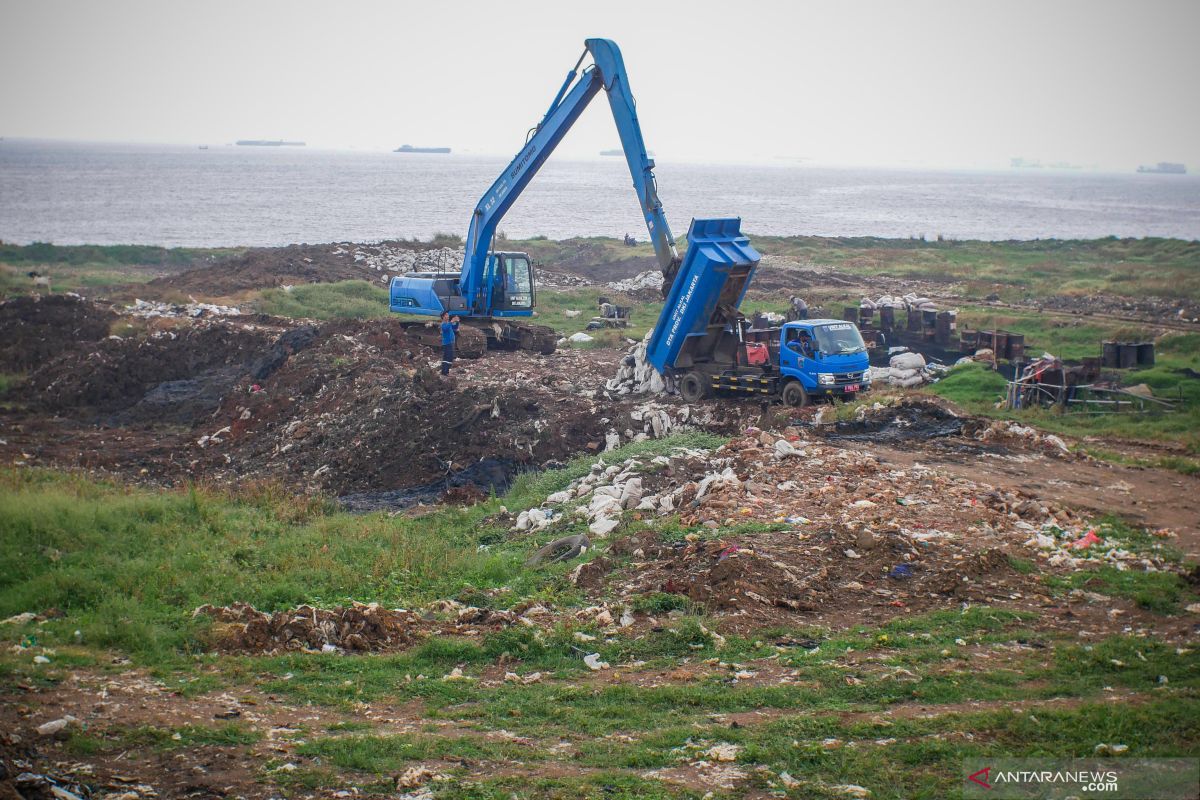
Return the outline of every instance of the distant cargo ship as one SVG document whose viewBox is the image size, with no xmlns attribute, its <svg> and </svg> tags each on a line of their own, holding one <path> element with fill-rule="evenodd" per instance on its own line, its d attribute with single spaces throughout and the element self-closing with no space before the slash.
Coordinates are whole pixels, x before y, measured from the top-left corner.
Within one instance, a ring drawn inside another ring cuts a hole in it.
<svg viewBox="0 0 1200 800">
<path fill-rule="evenodd" d="M 244 146 L 266 146 L 270 147 L 287 146 L 305 146 L 305 142 L 301 141 L 269 140 L 238 140 L 235 145 Z"/>
<path fill-rule="evenodd" d="M 393 151 L 399 153 L 423 153 L 446 154 L 451 153 L 451 148 L 447 147 L 415 147 L 411 145 L 405 144 Z"/>
<path fill-rule="evenodd" d="M 1148 166 L 1142 165 L 1137 168 L 1137 173 L 1174 174 L 1186 174 L 1187 170 L 1184 164 L 1168 162 L 1160 162 L 1154 166 Z"/>
</svg>

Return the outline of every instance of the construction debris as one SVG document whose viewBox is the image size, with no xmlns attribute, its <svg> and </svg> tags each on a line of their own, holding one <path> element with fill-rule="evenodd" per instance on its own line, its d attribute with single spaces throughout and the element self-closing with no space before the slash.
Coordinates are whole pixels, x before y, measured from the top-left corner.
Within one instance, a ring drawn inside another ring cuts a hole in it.
<svg viewBox="0 0 1200 800">
<path fill-rule="evenodd" d="M 647 361 L 647 351 L 648 343 L 653 330 L 647 332 L 642 341 L 632 346 L 622 360 L 614 378 L 605 384 L 605 389 L 612 396 L 621 397 L 631 394 L 658 394 L 666 392 L 674 392 L 674 387 Z"/>
<path fill-rule="evenodd" d="M 133 304 L 125 307 L 124 312 L 132 316 L 145 318 L 158 317 L 186 317 L 197 318 L 205 316 L 239 316 L 243 313 L 238 307 L 198 302 L 193 298 L 189 303 L 183 304 L 148 301 L 136 299 Z"/>
</svg>

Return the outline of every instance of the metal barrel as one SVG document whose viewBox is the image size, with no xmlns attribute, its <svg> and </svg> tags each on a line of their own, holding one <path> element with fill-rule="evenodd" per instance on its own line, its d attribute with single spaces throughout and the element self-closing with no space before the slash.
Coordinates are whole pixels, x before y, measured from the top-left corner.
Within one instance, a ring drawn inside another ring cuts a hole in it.
<svg viewBox="0 0 1200 800">
<path fill-rule="evenodd" d="M 1104 368 L 1118 368 L 1120 364 L 1119 349 L 1118 343 L 1114 341 L 1106 341 L 1102 343 L 1103 349 L 1102 363 Z"/>
<path fill-rule="evenodd" d="M 1155 362 L 1155 350 L 1153 341 L 1146 343 L 1141 343 L 1137 344 L 1137 364 L 1152 366 Z"/>
<path fill-rule="evenodd" d="M 1138 345 L 1134 343 L 1119 343 L 1119 367 L 1123 369 L 1131 368 L 1137 365 L 1138 361 Z"/>
</svg>

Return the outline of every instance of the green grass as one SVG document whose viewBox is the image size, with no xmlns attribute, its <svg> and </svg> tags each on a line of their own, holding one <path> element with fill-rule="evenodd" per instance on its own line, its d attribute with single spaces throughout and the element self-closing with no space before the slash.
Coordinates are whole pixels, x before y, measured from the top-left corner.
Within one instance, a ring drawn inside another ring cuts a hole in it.
<svg viewBox="0 0 1200 800">
<path fill-rule="evenodd" d="M 38 243 L 25 246 L 0 243 L 0 297 L 29 293 L 35 289 L 27 273 L 35 271 L 49 276 L 53 293 L 73 291 L 89 295 L 94 290 L 146 282 L 167 271 L 176 271 L 205 265 L 242 252 L 234 248 L 169 248 L 133 245 L 99 246 L 94 245 L 66 246 Z"/>
<path fill-rule="evenodd" d="M 597 287 L 539 292 L 537 301 L 538 321 L 553 328 L 565 336 L 584 331 L 596 341 L 573 345 L 586 348 L 619 346 L 627 339 L 640 340 L 656 322 L 662 306 L 661 302 L 635 302 L 615 293 Z M 587 325 L 598 313 L 598 299 L 602 295 L 621 305 L 628 305 L 632 309 L 629 327 L 621 329 L 586 330 Z M 563 313 L 568 310 L 580 311 L 579 316 L 572 318 Z"/>
<path fill-rule="evenodd" d="M 1163 614 L 1178 613 L 1181 609 L 1181 601 L 1187 596 L 1187 584 L 1181 576 L 1172 572 L 1141 572 L 1130 570 L 1121 570 L 1108 566 L 1103 566 L 1097 570 L 1072 573 L 1058 584 L 1063 587 L 1084 589 L 1106 595 L 1134 600 L 1140 607 Z"/>
<path fill-rule="evenodd" d="M 89 755 L 94 753 L 145 747 L 161 751 L 168 751 L 201 746 L 241 746 L 253 744 L 261 740 L 261 733 L 230 723 L 215 727 L 196 725 L 185 725 L 175 728 L 160 728 L 148 725 L 109 728 L 100 735 L 90 732 L 73 732 L 67 743 L 68 749 L 79 755 Z"/>
<path fill-rule="evenodd" d="M 195 266 L 202 262 L 214 260 L 242 252 L 236 248 L 167 248 L 143 245 L 87 245 L 63 246 L 42 242 L 36 242 L 26 246 L 0 243 L 0 263 L 27 265 L 54 265 L 167 266 L 181 268 Z"/>
<path fill-rule="evenodd" d="M 884 276 L 952 282 L 972 298 L 980 299 L 995 292 L 1008 303 L 1054 295 L 1083 295 L 1101 292 L 1119 295 L 1200 298 L 1200 242 L 1152 238 L 1138 239 L 1052 240 L 987 242 L 979 241 L 930 241 L 874 238 L 776 237 L 750 234 L 753 244 L 763 253 L 789 256 L 804 262 L 827 264 L 847 272 L 867 277 Z"/>
<path fill-rule="evenodd" d="M 248 602 L 264 610 L 279 610 L 305 603 L 327 606 L 354 600 L 409 607 L 438 599 L 498 590 L 489 602 L 507 606 L 529 596 L 568 601 L 576 592 L 562 577 L 574 564 L 527 570 L 522 562 L 551 535 L 508 540 L 507 530 L 482 523 L 504 503 L 512 510 L 528 507 L 588 471 L 592 458 L 582 458 L 561 470 L 519 477 L 509 495 L 467 509 L 446 508 L 419 519 L 335 513 L 318 501 L 303 502 L 271 488 L 231 495 L 199 489 L 154 492 L 110 485 L 52 472 L 16 470 L 0 471 L 0 618 L 30 610 L 63 609 L 69 617 L 41 626 L 44 636 L 65 638 L 78 627 L 87 643 L 134 653 L 152 662 L 200 648 L 204 623 L 190 619 L 191 610 L 204 603 Z M 669 452 L 675 446 L 713 446 L 722 440 L 697 434 L 630 445 L 608 458 Z M 20 635 L 16 631 L 0 629 L 0 637 Z"/>
<path fill-rule="evenodd" d="M 18 374 L 4 373 L 0 373 L 0 398 L 3 398 L 6 394 L 19 385 L 23 380 L 25 376 Z"/>
<path fill-rule="evenodd" d="M 389 316 L 388 294 L 385 288 L 364 281 L 350 280 L 326 284 L 308 284 L 294 287 L 290 290 L 278 289 L 269 289 L 262 292 L 256 304 L 263 313 L 284 317 L 320 319 L 368 319 Z"/>
<path fill-rule="evenodd" d="M 1004 377 L 984 364 L 966 364 L 952 368 L 946 376 L 930 388 L 933 393 L 956 404 L 973 413 L 987 413 L 993 410 L 996 402 L 1004 397 L 1007 383 Z"/>
</svg>

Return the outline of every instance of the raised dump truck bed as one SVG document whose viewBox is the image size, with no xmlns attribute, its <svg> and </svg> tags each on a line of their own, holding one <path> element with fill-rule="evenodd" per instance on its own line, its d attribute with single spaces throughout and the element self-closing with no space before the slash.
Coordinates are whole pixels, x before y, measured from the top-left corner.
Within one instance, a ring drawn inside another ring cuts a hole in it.
<svg viewBox="0 0 1200 800">
<path fill-rule="evenodd" d="M 736 347 L 738 339 L 729 335 L 738 314 L 738 310 L 761 257 L 740 230 L 740 218 L 693 219 L 688 234 L 688 249 L 647 346 L 647 359 L 660 373 L 672 377 L 706 363 L 726 360 L 719 357 L 723 351 Z"/>
<path fill-rule="evenodd" d="M 689 248 L 647 345 L 647 361 L 676 386 L 685 401 L 694 402 L 716 394 L 776 396 L 788 405 L 803 405 L 815 398 L 849 398 L 870 387 L 866 347 L 854 323 L 827 319 L 789 322 L 779 328 L 749 329 L 739 309 L 761 257 L 740 230 L 740 219 L 693 220 L 688 236 Z"/>
</svg>

